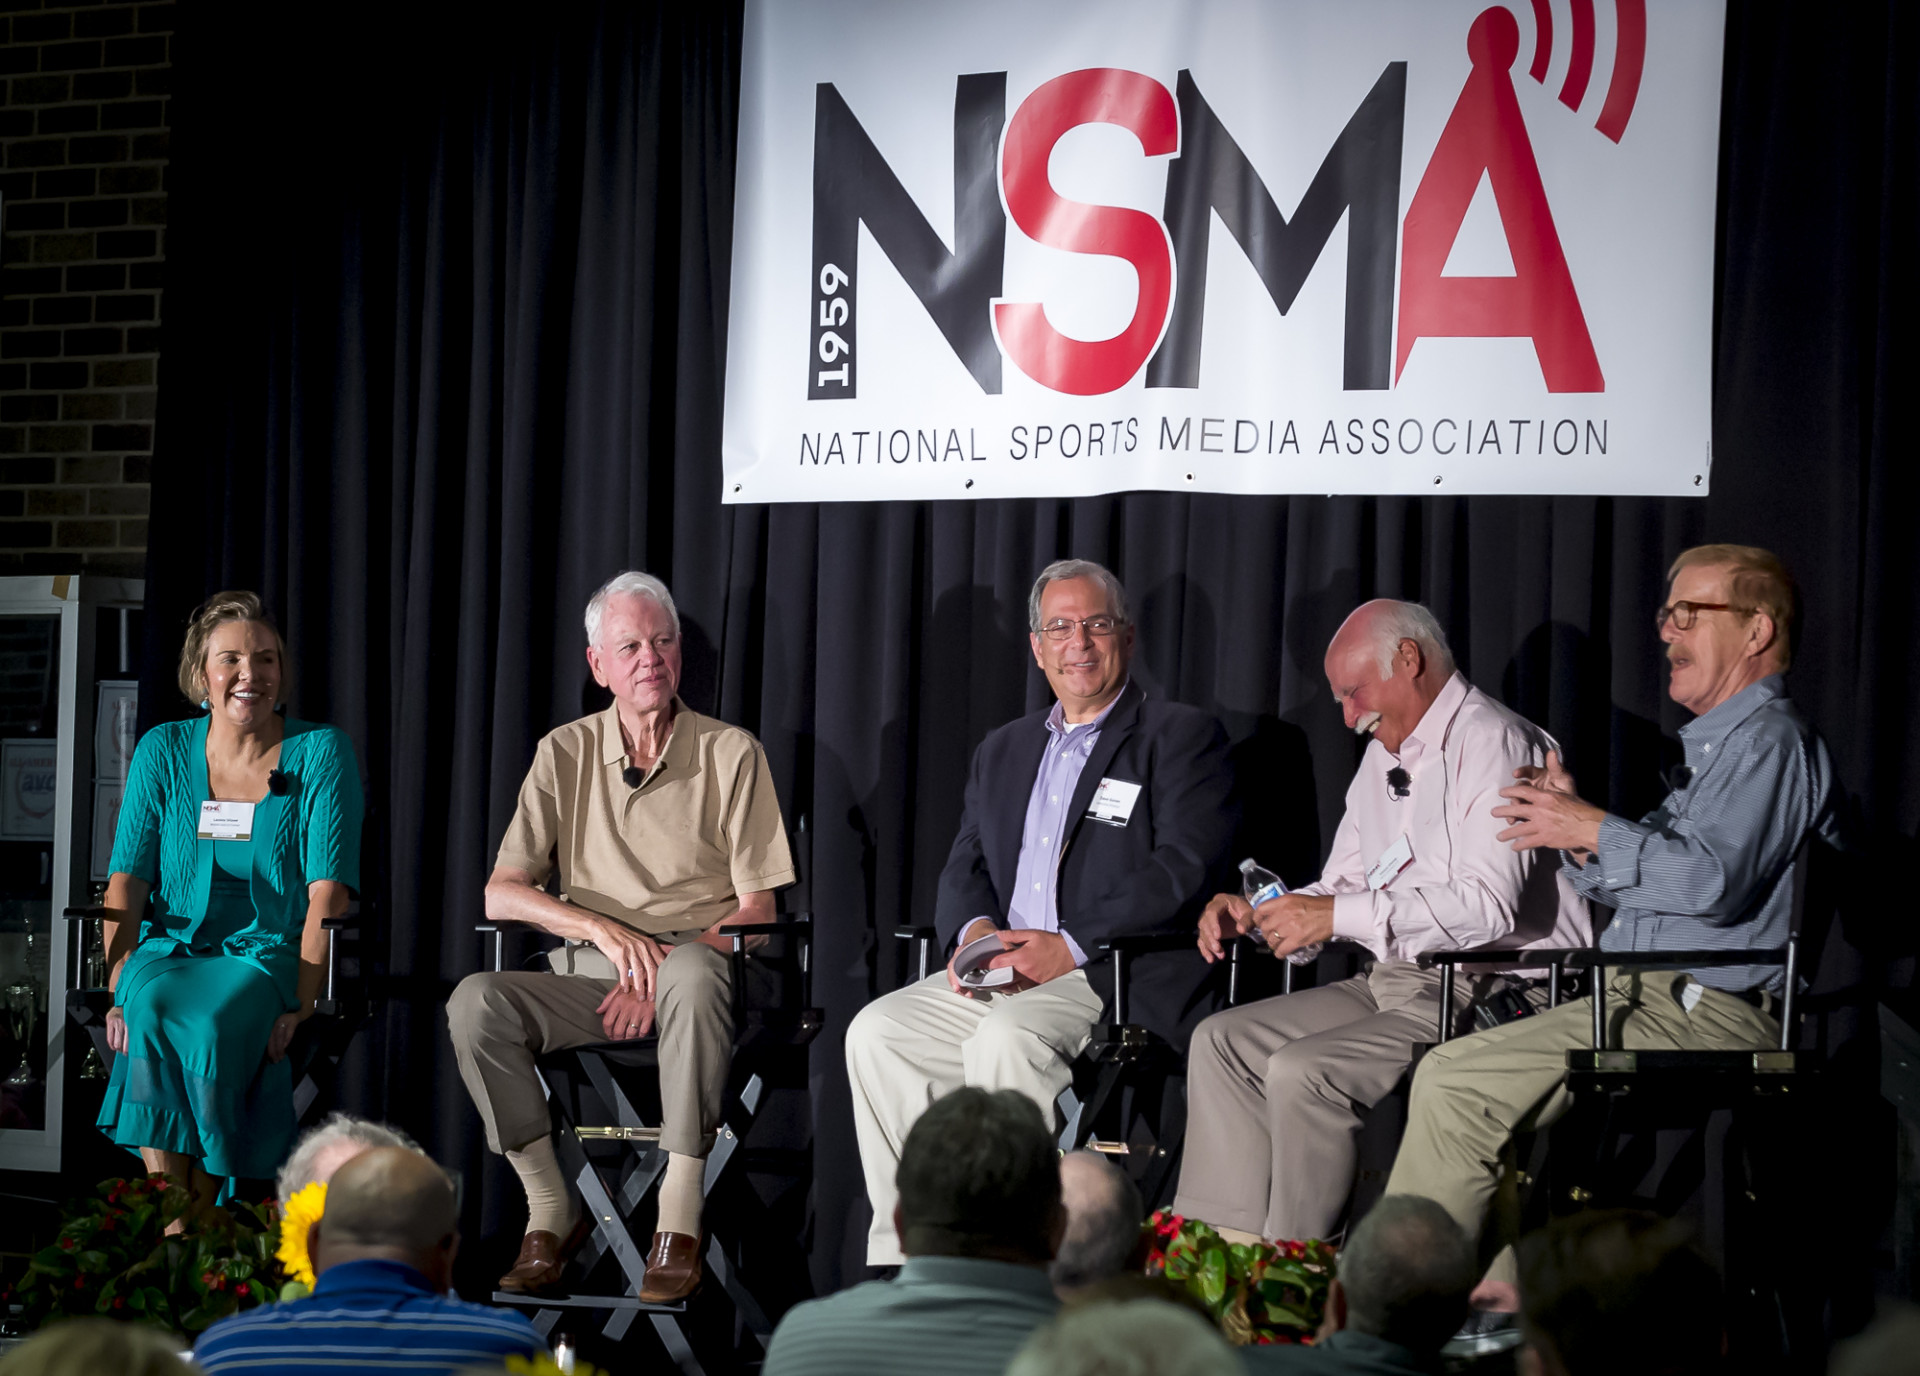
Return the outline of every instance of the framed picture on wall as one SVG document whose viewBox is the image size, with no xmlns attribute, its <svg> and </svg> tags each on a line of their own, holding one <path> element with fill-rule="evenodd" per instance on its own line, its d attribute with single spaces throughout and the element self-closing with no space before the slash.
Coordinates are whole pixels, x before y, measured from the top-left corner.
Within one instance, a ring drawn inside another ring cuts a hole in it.
<svg viewBox="0 0 1920 1376">
<path fill-rule="evenodd" d="M 133 680 L 102 680 L 98 682 L 98 695 L 94 749 L 95 775 L 96 780 L 126 780 L 135 743 L 138 682 Z"/>
<path fill-rule="evenodd" d="M 96 881 L 107 881 L 111 876 L 110 863 L 124 791 L 124 781 L 102 779 L 95 782 L 90 878 Z"/>
<path fill-rule="evenodd" d="M 0 840 L 44 840 L 53 838 L 57 789 L 57 740 L 33 738 L 0 741 Z"/>
</svg>

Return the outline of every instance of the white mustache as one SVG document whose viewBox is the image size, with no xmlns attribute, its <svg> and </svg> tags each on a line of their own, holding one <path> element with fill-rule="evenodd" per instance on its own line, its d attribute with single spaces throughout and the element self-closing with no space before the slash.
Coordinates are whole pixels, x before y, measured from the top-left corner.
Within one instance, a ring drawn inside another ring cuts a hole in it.
<svg viewBox="0 0 1920 1376">
<path fill-rule="evenodd" d="M 1382 712 L 1374 711 L 1369 713 L 1358 722 L 1353 729 L 1356 735 L 1369 735 L 1375 731 L 1382 720 Z"/>
</svg>

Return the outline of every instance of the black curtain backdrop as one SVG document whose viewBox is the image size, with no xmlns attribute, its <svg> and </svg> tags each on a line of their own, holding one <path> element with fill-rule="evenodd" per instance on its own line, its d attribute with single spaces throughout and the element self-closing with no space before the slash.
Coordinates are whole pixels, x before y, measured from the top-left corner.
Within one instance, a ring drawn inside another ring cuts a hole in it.
<svg viewBox="0 0 1920 1376">
<path fill-rule="evenodd" d="M 645 567 L 669 580 L 686 620 L 686 699 L 760 734 L 788 817 L 811 827 L 810 898 L 820 920 L 817 987 L 830 1027 L 813 1051 L 814 1284 L 858 1278 L 864 1211 L 839 1041 L 851 1013 L 896 978 L 887 927 L 928 913 L 972 749 L 989 728 L 1046 699 L 1024 641 L 1024 594 L 1040 565 L 1068 553 L 1109 563 L 1136 600 L 1143 681 L 1219 715 L 1234 739 L 1252 803 L 1246 845 L 1298 880 L 1317 871 L 1357 754 L 1319 673 L 1325 640 L 1354 603 L 1378 594 L 1426 600 L 1446 623 L 1468 675 L 1559 735 L 1587 792 L 1625 811 L 1647 805 L 1675 727 L 1651 620 L 1673 554 L 1708 538 L 1769 545 L 1802 576 L 1807 612 L 1793 691 L 1824 729 L 1867 823 L 1892 845 L 1920 826 L 1914 449 L 1899 404 L 1920 364 L 1903 312 L 1914 303 L 1920 11 L 1891 0 L 1845 6 L 1731 5 L 1724 81 L 1713 488 L 1711 498 L 1264 498 L 1143 494 L 1072 500 L 721 507 L 719 449 L 741 21 L 738 6 L 566 4 L 518 14 L 340 5 L 326 14 L 229 3 L 188 6 L 179 19 L 163 408 L 154 486 L 142 707 L 149 721 L 185 712 L 171 674 L 185 615 L 212 588 L 250 585 L 280 612 L 294 655 L 297 713 L 347 728 L 369 778 L 367 888 L 384 1003 L 349 1066 L 347 1106 L 400 1123 L 469 1177 L 469 1233 L 518 1235 L 517 1192 L 483 1144 L 447 1044 L 442 1005 L 455 980 L 477 966 L 481 888 L 538 735 L 598 704 L 583 658 L 582 603 L 612 571 Z M 1897 944 L 1863 958 L 1893 985 L 1911 966 Z"/>
</svg>

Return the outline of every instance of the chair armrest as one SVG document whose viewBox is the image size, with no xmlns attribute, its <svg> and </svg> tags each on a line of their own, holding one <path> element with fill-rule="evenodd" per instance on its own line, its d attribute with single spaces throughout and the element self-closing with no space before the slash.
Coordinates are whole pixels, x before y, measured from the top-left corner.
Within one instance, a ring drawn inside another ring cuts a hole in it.
<svg viewBox="0 0 1920 1376">
<path fill-rule="evenodd" d="M 809 938 L 812 934 L 812 922 L 808 920 L 785 920 L 763 923 L 739 924 L 728 924 L 716 929 L 718 933 L 737 938 L 766 935 L 796 935 Z"/>
<path fill-rule="evenodd" d="M 929 923 L 924 925 L 908 925 L 896 926 L 893 930 L 894 937 L 900 940 L 929 939 L 937 939 L 937 928 Z"/>
<path fill-rule="evenodd" d="M 70 921 L 84 921 L 107 920 L 116 910 L 100 906 L 71 906 L 64 909 L 64 917 Z"/>
<path fill-rule="evenodd" d="M 519 925 L 486 920 L 475 924 L 473 930 L 486 938 L 490 937 L 492 941 L 492 951 L 491 968 L 495 974 L 503 971 L 504 949 L 504 936 L 506 928 L 510 925 Z"/>
<path fill-rule="evenodd" d="M 1193 931 L 1168 933 L 1128 934 L 1116 936 L 1096 944 L 1095 951 L 1132 955 L 1191 949 L 1195 947 L 1197 938 Z"/>
<path fill-rule="evenodd" d="M 893 928 L 893 935 L 898 940 L 918 943 L 916 954 L 918 978 L 925 979 L 931 972 L 931 956 L 938 937 L 937 927 L 931 925 L 904 925 Z"/>
<path fill-rule="evenodd" d="M 1483 965 L 1499 969 L 1534 968 L 1563 963 L 1578 965 L 1581 958 L 1591 956 L 1595 951 L 1590 947 L 1568 948 L 1544 948 L 1519 950 L 1514 947 L 1482 947 L 1421 952 L 1416 958 L 1417 965 L 1424 969 L 1468 964 Z"/>
<path fill-rule="evenodd" d="M 1785 965 L 1788 960 L 1788 947 L 1754 948 L 1729 951 L 1642 951 L 1638 952 L 1583 950 L 1567 962 L 1573 968 L 1610 967 L 1640 969 L 1677 969 L 1722 967 L 1748 965 Z"/>
</svg>

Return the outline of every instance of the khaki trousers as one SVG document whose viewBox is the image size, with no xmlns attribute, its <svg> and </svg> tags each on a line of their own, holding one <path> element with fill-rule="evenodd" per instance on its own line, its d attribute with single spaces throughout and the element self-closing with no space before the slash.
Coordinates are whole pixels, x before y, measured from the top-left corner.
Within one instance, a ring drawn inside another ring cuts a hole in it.
<svg viewBox="0 0 1920 1376">
<path fill-rule="evenodd" d="M 1048 1124 L 1056 1121 L 1055 1100 L 1071 1079 L 1071 1062 L 1088 1043 L 1102 1003 L 1081 970 L 1018 993 L 968 999 L 951 991 L 945 970 L 870 1002 L 850 1023 L 844 1043 L 859 1147 L 873 1214 L 867 1257 L 870 1266 L 898 1265 L 903 1261 L 894 1222 L 900 1149 L 912 1125 L 933 1101 L 963 1086 L 1020 1091 L 1036 1103 Z"/>
<path fill-rule="evenodd" d="M 448 1006 L 449 1027 L 459 1069 L 485 1127 L 489 1147 L 497 1153 L 519 1149 L 552 1131 L 548 1107 L 534 1068 L 540 1054 L 609 1040 L 596 1007 L 616 985 L 616 979 L 595 974 L 510 971 L 469 975 L 456 988 Z M 728 955 L 693 941 L 699 930 L 654 936 L 670 949 L 657 974 L 656 1013 L 662 1117 L 660 1147 L 671 1153 L 704 1158 L 719 1124 L 732 1051 L 731 970 Z M 591 947 L 554 951 L 555 968 L 607 969 L 606 959 Z"/>
<path fill-rule="evenodd" d="M 1408 1127 L 1388 1183 L 1388 1193 L 1420 1194 L 1441 1203 L 1488 1255 L 1513 1239 L 1482 1235 L 1490 1207 L 1507 1169 L 1507 1147 L 1514 1133 L 1543 1127 L 1565 1112 L 1572 1099 L 1565 1086 L 1566 1051 L 1592 1046 L 1592 1001 L 1582 999 L 1532 1017 L 1439 1046 L 1424 1057 L 1413 1082 Z M 1683 972 L 1615 973 L 1608 981 L 1608 1047 L 1631 1050 L 1716 1050 L 1777 1047 L 1780 1028 L 1777 1020 L 1733 994 L 1701 986 L 1697 1003 L 1688 1011 L 1682 999 L 1693 980 Z M 1490 1277 L 1513 1280 L 1511 1252 L 1502 1250 Z"/>
<path fill-rule="evenodd" d="M 1365 1112 L 1391 1092 L 1412 1059 L 1414 1043 L 1435 1041 L 1442 973 L 1402 961 L 1379 961 L 1366 973 L 1328 985 L 1228 1010 L 1203 1020 L 1193 1036 L 1188 1065 L 1188 1122 L 1175 1212 L 1272 1239 L 1330 1238 L 1340 1222 L 1357 1173 L 1357 1143 Z M 1456 990 L 1456 1010 L 1467 1007 L 1472 981 L 1463 977 Z"/>
</svg>

